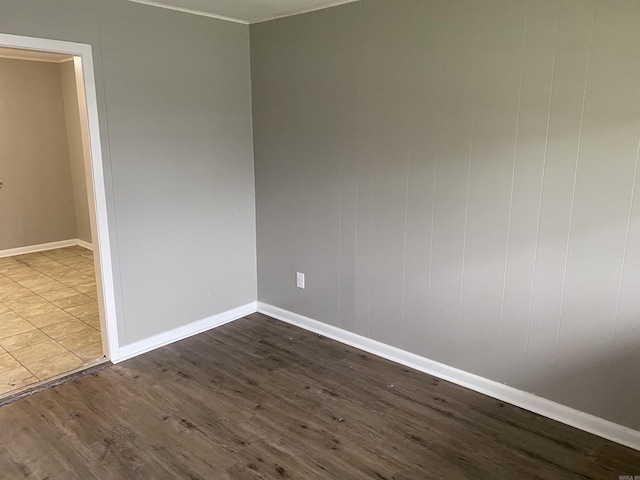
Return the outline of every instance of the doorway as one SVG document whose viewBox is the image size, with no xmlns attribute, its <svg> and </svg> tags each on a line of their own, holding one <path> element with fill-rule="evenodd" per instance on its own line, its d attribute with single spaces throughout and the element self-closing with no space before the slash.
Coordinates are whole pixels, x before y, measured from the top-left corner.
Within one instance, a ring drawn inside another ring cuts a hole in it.
<svg viewBox="0 0 640 480">
<path fill-rule="evenodd" d="M 4 315 L 7 323 L 13 322 L 16 345 L 10 341 L 0 342 L 0 360 L 5 360 L 4 370 L 19 363 L 11 375 L 3 375 L 0 361 L 0 384 L 0 397 L 13 394 L 116 357 L 118 352 L 117 331 L 104 181 L 91 47 L 83 44 L 0 34 L 0 54 L 29 61 L 47 58 L 49 62 L 64 63 L 67 75 L 75 83 L 77 128 L 75 155 L 84 158 L 82 174 L 76 174 L 75 183 L 84 188 L 87 224 L 80 229 L 76 239 L 27 245 L 12 249 L 0 249 L 0 265 L 7 273 L 0 276 L 0 293 L 6 301 L 0 303 L 0 317 Z M 13 186 L 0 184 L 0 203 L 4 192 Z M 65 99 L 65 117 L 69 123 L 69 105 Z M 57 228 L 64 221 L 53 220 L 52 225 Z M 11 297 L 9 290 L 17 292 L 17 297 Z M 69 157 L 72 139 L 68 136 Z M 39 188 L 48 188 L 43 180 Z M 77 218 L 81 216 L 75 208 Z"/>
</svg>

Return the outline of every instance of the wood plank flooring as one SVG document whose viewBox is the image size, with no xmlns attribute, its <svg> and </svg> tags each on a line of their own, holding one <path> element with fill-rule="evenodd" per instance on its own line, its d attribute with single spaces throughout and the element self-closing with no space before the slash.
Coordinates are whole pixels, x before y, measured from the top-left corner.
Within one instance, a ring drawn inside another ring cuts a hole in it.
<svg viewBox="0 0 640 480">
<path fill-rule="evenodd" d="M 235 322 L 18 401 L 0 407 L 0 477 L 46 479 L 370 479 L 492 479 L 617 479 L 622 475 L 640 475 L 640 453 L 473 392 L 255 313 Z"/>
</svg>

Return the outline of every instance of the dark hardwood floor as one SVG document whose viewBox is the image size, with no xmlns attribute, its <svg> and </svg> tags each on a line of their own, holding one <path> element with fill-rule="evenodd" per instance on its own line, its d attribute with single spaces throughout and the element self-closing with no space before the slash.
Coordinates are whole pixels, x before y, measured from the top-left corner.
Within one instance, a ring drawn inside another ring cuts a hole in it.
<svg viewBox="0 0 640 480">
<path fill-rule="evenodd" d="M 255 313 L 238 321 L 34 395 L 0 407 L 0 478 L 5 479 L 310 479 L 492 479 L 617 479 L 622 475 L 640 475 L 640 453 L 520 409 Z"/>
</svg>

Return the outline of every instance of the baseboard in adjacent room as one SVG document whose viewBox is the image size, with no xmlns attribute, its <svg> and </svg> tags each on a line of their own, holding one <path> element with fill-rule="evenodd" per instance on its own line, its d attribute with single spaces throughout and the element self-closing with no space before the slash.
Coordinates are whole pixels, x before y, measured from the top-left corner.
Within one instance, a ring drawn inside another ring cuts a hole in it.
<svg viewBox="0 0 640 480">
<path fill-rule="evenodd" d="M 93 251 L 93 244 L 89 242 L 79 239 L 76 240 L 76 245 L 77 245 L 86 249 Z"/>
<path fill-rule="evenodd" d="M 79 239 L 70 239 L 68 240 L 58 241 L 35 245 L 2 250 L 0 250 L 0 258 L 2 258 L 31 253 L 34 253 L 79 245 Z"/>
<path fill-rule="evenodd" d="M 514 388 L 440 363 L 362 336 L 268 304 L 258 302 L 258 311 L 266 315 L 335 340 L 378 356 L 467 388 L 579 429 L 640 451 L 640 432 L 629 428 Z"/>
<path fill-rule="evenodd" d="M 217 314 L 153 336 L 130 344 L 119 347 L 118 351 L 111 354 L 111 361 L 115 364 L 147 352 L 189 337 L 223 325 L 248 315 L 257 311 L 257 302 L 252 302 L 245 305 Z"/>
</svg>

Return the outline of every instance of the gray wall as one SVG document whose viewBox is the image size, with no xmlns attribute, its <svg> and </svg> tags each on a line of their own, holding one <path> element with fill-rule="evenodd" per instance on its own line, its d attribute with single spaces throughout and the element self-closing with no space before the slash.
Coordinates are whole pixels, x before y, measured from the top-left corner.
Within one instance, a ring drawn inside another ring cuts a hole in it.
<svg viewBox="0 0 640 480">
<path fill-rule="evenodd" d="M 85 155 L 82 136 L 83 130 L 81 119 L 86 121 L 86 117 L 81 115 L 78 91 L 76 84 L 76 74 L 73 60 L 60 64 L 60 72 L 67 130 L 67 135 L 75 211 L 76 238 L 92 244 L 92 239 L 85 167 Z M 90 155 L 86 158 L 90 162 Z M 86 107 L 83 103 L 82 108 Z"/>
<path fill-rule="evenodd" d="M 110 229 L 114 259 L 120 344 L 126 344 L 256 300 L 255 263 L 255 210 L 253 181 L 248 26 L 240 25 L 131 3 L 124 0 L 3 0 L 0 4 L 0 32 L 92 44 L 95 67 Z"/>
<path fill-rule="evenodd" d="M 445 0 L 366 0 L 344 6 L 251 26 L 251 33 L 258 238 L 258 278 L 259 300 L 559 402 L 637 429 L 640 424 L 640 197 L 635 195 L 640 131 L 640 2 L 628 0 Z M 295 288 L 295 271 L 307 274 L 307 289 Z"/>
<path fill-rule="evenodd" d="M 0 180 L 4 185 L 0 192 L 0 250 L 8 249 L 76 238 L 76 225 L 65 121 L 65 113 L 59 64 L 0 58 Z"/>
</svg>

